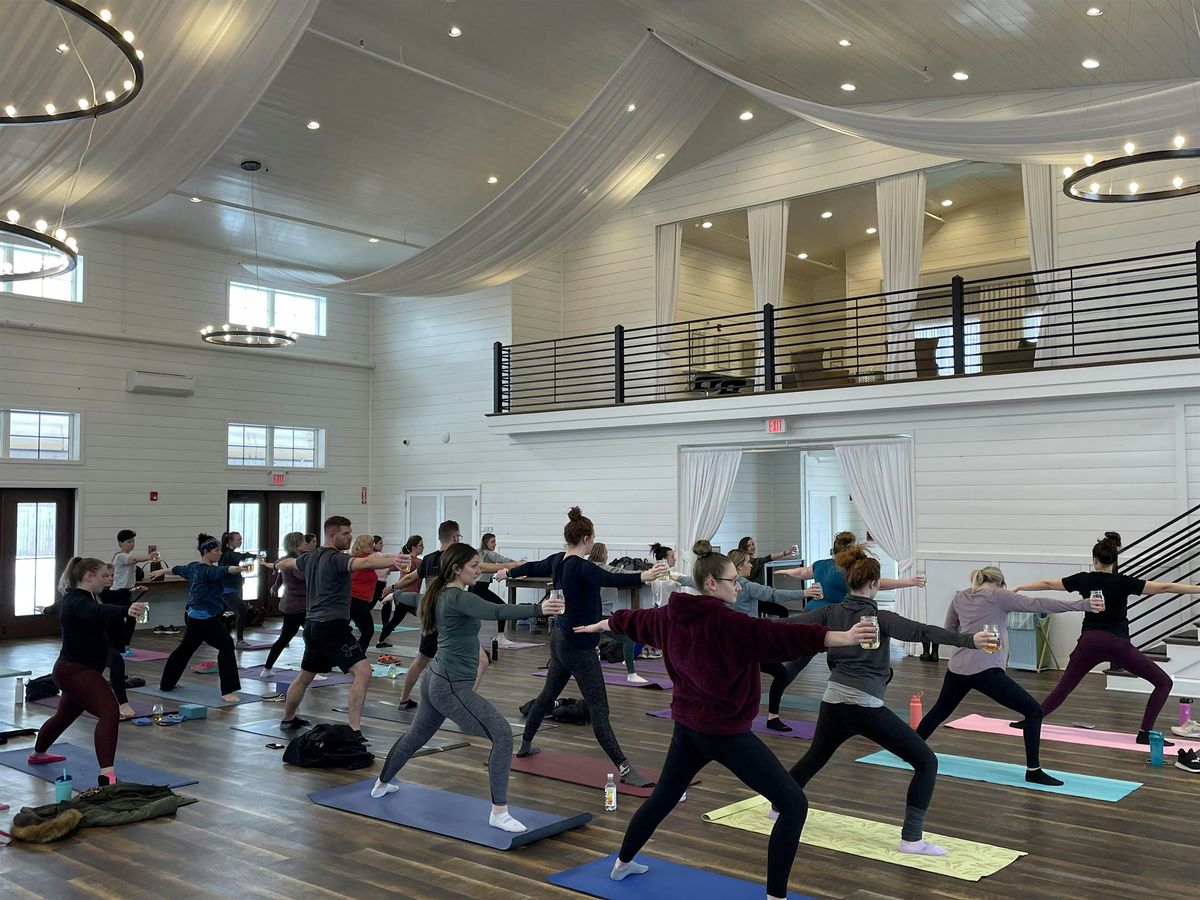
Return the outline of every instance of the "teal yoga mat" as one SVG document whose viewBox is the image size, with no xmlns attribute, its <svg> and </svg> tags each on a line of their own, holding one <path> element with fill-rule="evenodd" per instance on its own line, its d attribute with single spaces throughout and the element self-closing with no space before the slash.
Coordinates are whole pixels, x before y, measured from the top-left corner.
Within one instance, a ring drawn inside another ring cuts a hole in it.
<svg viewBox="0 0 1200 900">
<path fill-rule="evenodd" d="M 944 776 L 1115 803 L 1141 787 L 1141 783 L 1104 778 L 1060 771 L 1047 771 L 1064 782 L 1063 786 L 1050 786 L 1034 784 L 1025 781 L 1025 766 L 953 755 L 937 754 L 939 778 Z M 881 751 L 859 759 L 856 762 L 893 768 L 910 770 L 910 766 L 889 752 Z"/>
<path fill-rule="evenodd" d="M 781 699 L 781 708 L 786 709 L 814 712 L 818 712 L 821 704 L 821 696 L 790 694 L 785 693 Z M 888 707 L 905 721 L 908 721 L 908 710 L 897 707 Z M 763 692 L 760 697 L 760 703 L 765 706 L 769 701 L 769 693 Z"/>
</svg>

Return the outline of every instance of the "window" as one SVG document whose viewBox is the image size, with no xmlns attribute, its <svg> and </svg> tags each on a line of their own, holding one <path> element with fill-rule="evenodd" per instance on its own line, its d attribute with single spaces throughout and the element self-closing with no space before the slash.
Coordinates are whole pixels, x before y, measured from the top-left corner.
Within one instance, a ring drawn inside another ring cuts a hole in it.
<svg viewBox="0 0 1200 900">
<path fill-rule="evenodd" d="M 914 339 L 937 338 L 939 342 L 935 350 L 935 357 L 939 376 L 954 374 L 953 345 L 953 328 L 949 322 L 933 324 L 914 328 Z M 965 371 L 969 374 L 981 372 L 980 335 L 980 323 L 978 319 L 968 319 L 965 324 Z"/>
<path fill-rule="evenodd" d="M 14 562 L 16 615 L 33 615 L 55 602 L 57 586 L 56 520 L 58 509 L 54 502 L 31 502 L 16 504 L 16 549 Z"/>
<path fill-rule="evenodd" d="M 323 468 L 325 431 L 318 428 L 304 428 L 288 426 L 273 426 L 231 423 L 228 427 L 227 454 L 227 464 L 231 466 L 277 466 L 287 468 Z"/>
<path fill-rule="evenodd" d="M 78 414 L 55 412 L 20 410 L 7 411 L 7 425 L 4 431 L 5 439 L 5 456 L 11 460 L 78 460 Z"/>
<path fill-rule="evenodd" d="M 0 283 L 0 293 L 10 293 L 18 295 L 69 302 L 82 302 L 82 279 L 83 259 L 81 256 L 74 270 L 49 278 Z M 19 271 L 24 271 L 56 263 L 59 259 L 58 253 L 46 253 L 23 246 L 4 243 L 0 243 L 0 269 Z"/>
<path fill-rule="evenodd" d="M 322 336 L 326 335 L 326 301 L 324 297 L 280 291 L 231 282 L 229 286 L 229 321 L 233 323 L 264 327 L 274 327 L 309 335 Z"/>
</svg>

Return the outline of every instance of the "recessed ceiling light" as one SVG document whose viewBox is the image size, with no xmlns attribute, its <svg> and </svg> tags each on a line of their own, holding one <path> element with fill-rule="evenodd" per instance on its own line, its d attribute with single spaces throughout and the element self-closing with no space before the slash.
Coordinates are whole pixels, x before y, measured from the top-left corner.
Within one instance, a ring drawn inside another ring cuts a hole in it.
<svg viewBox="0 0 1200 900">
<path fill-rule="evenodd" d="M 202 198 L 196 196 L 192 196 L 191 198 L 190 196 L 190 202 L 196 204 L 194 203 L 198 203 L 202 202 Z"/>
<path fill-rule="evenodd" d="M 56 52 L 61 54 L 66 53 L 70 50 L 70 46 L 65 43 L 59 43 L 56 48 Z"/>
<path fill-rule="evenodd" d="M 660 152 L 656 154 L 654 158 L 657 160 L 661 160 L 665 158 L 666 157 L 666 153 L 664 152 Z"/>
<path fill-rule="evenodd" d="M 701 227 L 705 229 L 710 229 L 713 224 L 710 220 L 706 220 L 701 223 Z"/>
<path fill-rule="evenodd" d="M 1182 188 L 1183 183 L 1183 177 L 1177 176 L 1172 179 L 1172 186 L 1176 189 Z"/>
<path fill-rule="evenodd" d="M 753 112 L 749 110 L 745 110 L 739 115 L 739 119 L 743 121 L 748 121 L 754 118 Z"/>
<path fill-rule="evenodd" d="M 315 120 L 310 120 L 307 124 L 307 128 L 310 130 L 316 130 L 320 128 L 320 123 Z"/>
<path fill-rule="evenodd" d="M 448 35 L 453 38 L 456 38 L 462 35 L 462 29 L 456 25 L 452 25 L 448 31 Z"/>
<path fill-rule="evenodd" d="M 1100 64 L 1098 60 L 1094 58 L 1085 58 L 1081 63 L 1082 67 L 1086 69 L 1096 69 Z"/>
<path fill-rule="evenodd" d="M 1134 153 L 1136 149 L 1136 145 L 1132 142 L 1127 142 L 1123 147 L 1124 152 L 1130 155 Z"/>
<path fill-rule="evenodd" d="M 369 243 L 377 243 L 381 240 L 380 239 L 376 237 L 371 237 L 367 239 Z"/>
<path fill-rule="evenodd" d="M 1086 15 L 1090 17 L 1098 17 L 1104 15 L 1104 10 L 1098 7 L 1091 7 L 1086 10 Z"/>
<path fill-rule="evenodd" d="M 877 228 L 873 226 L 866 228 L 866 233 L 869 235 L 873 235 L 877 233 Z"/>
<path fill-rule="evenodd" d="M 1182 135 L 1176 135 L 1173 140 L 1173 143 L 1176 149 L 1182 149 L 1186 142 L 1186 138 Z"/>
<path fill-rule="evenodd" d="M 838 44 L 843 47 L 848 47 L 852 46 L 852 42 L 850 40 L 843 38 L 838 41 Z"/>
<path fill-rule="evenodd" d="M 630 112 L 636 111 L 636 104 L 631 102 L 626 107 L 627 111 Z"/>
<path fill-rule="evenodd" d="M 952 77 L 954 80 L 965 81 L 969 79 L 969 74 L 963 71 L 957 71 L 952 74 Z"/>
<path fill-rule="evenodd" d="M 823 219 L 827 219 L 831 218 L 833 214 L 832 211 L 825 210 L 819 215 Z"/>
<path fill-rule="evenodd" d="M 1136 182 L 1131 182 L 1128 186 L 1130 194 L 1136 194 L 1139 189 L 1139 184 Z"/>
<path fill-rule="evenodd" d="M 804 252 L 802 252 L 797 254 L 797 258 L 801 260 L 804 260 L 808 258 L 808 254 Z"/>
<path fill-rule="evenodd" d="M 857 86 L 852 83 L 847 82 L 840 85 L 843 91 L 851 92 L 855 90 Z"/>
<path fill-rule="evenodd" d="M 489 175 L 486 180 L 488 184 L 496 184 L 499 180 L 497 176 L 493 175 Z"/>
<path fill-rule="evenodd" d="M 952 206 L 954 201 L 951 198 L 942 200 L 940 205 L 943 207 L 948 207 Z"/>
</svg>

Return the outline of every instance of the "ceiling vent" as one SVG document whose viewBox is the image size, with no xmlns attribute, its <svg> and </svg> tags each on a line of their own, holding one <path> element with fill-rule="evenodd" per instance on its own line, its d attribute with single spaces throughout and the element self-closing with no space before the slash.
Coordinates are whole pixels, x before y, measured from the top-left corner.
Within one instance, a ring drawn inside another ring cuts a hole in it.
<svg viewBox="0 0 1200 900">
<path fill-rule="evenodd" d="M 132 370 L 127 372 L 126 391 L 132 393 L 151 394 L 173 396 L 192 396 L 195 391 L 195 379 L 190 376 L 169 373 L 151 372 Z"/>
</svg>

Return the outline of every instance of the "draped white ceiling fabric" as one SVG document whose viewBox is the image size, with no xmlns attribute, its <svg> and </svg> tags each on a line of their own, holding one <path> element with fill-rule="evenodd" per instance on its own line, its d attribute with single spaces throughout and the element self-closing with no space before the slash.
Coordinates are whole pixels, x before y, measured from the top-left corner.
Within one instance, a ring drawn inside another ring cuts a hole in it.
<svg viewBox="0 0 1200 900">
<path fill-rule="evenodd" d="M 1107 147 L 1115 154 L 1129 139 L 1140 145 L 1168 148 L 1174 135 L 1195 133 L 1197 85 L 1192 82 L 1164 85 L 1158 82 L 1117 98 L 1038 114 L 963 118 L 951 118 L 882 114 L 825 105 L 773 91 L 738 77 L 683 48 L 659 38 L 688 59 L 776 107 L 830 130 L 896 147 L 954 158 L 988 162 L 1060 162 L 1080 159 L 1086 152 L 1101 153 Z"/>
<path fill-rule="evenodd" d="M 250 112 L 291 53 L 319 4 L 317 0 L 125 0 L 113 8 L 115 25 L 135 33 L 135 45 L 145 51 L 145 88 L 127 107 L 93 120 L 38 125 L 0 126 L 0 206 L 57 220 L 77 169 L 92 123 L 96 127 L 64 220 L 68 228 L 100 224 L 127 216 L 166 196 L 215 153 Z M 91 88 L 79 62 L 86 61 L 99 94 L 110 88 L 119 92 L 130 68 L 114 47 L 88 27 L 68 15 L 68 33 L 51 5 L 20 3 L 21 15 L 11 15 L 0 30 L 0 85 L 5 86 L 3 102 L 32 107 L 55 97 L 60 108 L 74 105 Z M 78 46 L 78 54 L 33 53 L 29 48 L 51 48 L 62 40 Z"/>
<path fill-rule="evenodd" d="M 577 119 L 520 177 L 483 209 L 438 243 L 405 261 L 379 271 L 332 286 L 336 290 L 354 293 L 409 296 L 434 296 L 465 293 L 509 282 L 577 241 L 629 203 L 664 166 L 705 117 L 726 86 L 720 79 L 686 60 L 649 34 Z"/>
</svg>

